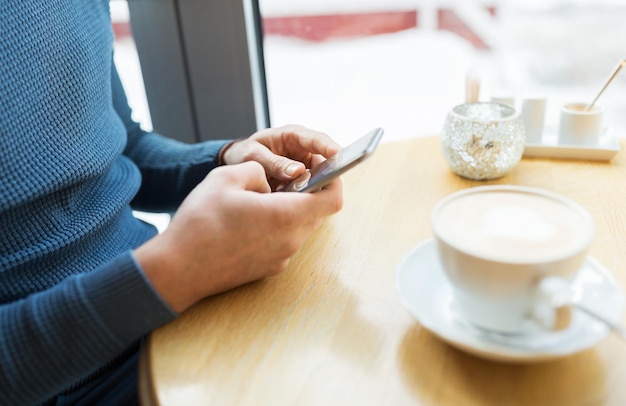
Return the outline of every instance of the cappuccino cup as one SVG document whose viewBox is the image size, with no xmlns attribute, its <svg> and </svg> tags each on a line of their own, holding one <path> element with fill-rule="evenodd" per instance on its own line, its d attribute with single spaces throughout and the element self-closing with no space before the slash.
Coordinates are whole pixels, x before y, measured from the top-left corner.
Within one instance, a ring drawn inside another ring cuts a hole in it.
<svg viewBox="0 0 626 406">
<path fill-rule="evenodd" d="M 432 213 L 431 223 L 440 261 L 445 274 L 451 285 L 459 316 L 477 327 L 501 333 L 519 333 L 529 321 L 539 321 L 538 325 L 548 330 L 558 330 L 568 326 L 571 315 L 571 303 L 555 300 L 563 295 L 563 289 L 551 290 L 551 286 L 569 287 L 582 264 L 593 239 L 595 227 L 590 214 L 582 207 L 569 199 L 542 189 L 518 186 L 495 185 L 470 188 L 451 194 L 438 203 Z"/>
</svg>

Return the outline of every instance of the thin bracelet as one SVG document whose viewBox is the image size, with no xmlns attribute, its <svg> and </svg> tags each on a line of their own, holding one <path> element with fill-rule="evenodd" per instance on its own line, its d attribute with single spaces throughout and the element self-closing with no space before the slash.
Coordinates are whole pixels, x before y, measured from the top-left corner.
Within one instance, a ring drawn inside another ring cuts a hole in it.
<svg viewBox="0 0 626 406">
<path fill-rule="evenodd" d="M 226 164 L 223 159 L 224 157 L 225 152 L 236 143 L 242 140 L 233 140 L 226 144 L 222 147 L 218 154 L 217 165 L 217 166 L 221 166 Z"/>
</svg>

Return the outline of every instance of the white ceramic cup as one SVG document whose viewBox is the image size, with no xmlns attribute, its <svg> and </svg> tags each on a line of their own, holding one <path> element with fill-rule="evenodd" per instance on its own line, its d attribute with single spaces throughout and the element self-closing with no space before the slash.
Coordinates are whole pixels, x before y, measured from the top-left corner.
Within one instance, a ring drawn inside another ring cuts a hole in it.
<svg viewBox="0 0 626 406">
<path fill-rule="evenodd" d="M 529 321 L 536 320 L 546 329 L 562 329 L 568 325 L 571 314 L 571 303 L 556 302 L 554 297 L 563 293 L 562 286 L 569 286 L 581 266 L 594 236 L 594 224 L 588 212 L 576 203 L 562 196 L 540 189 L 518 186 L 495 185 L 470 188 L 451 194 L 438 203 L 432 213 L 432 227 L 442 267 L 453 288 L 456 307 L 463 319 L 476 326 L 493 331 L 507 333 L 519 333 Z"/>
<path fill-rule="evenodd" d="M 522 101 L 521 113 L 526 135 L 526 143 L 540 143 L 543 135 L 546 109 L 546 97 L 525 97 Z"/>
<path fill-rule="evenodd" d="M 583 103 L 567 103 L 561 109 L 559 127 L 558 140 L 559 144 L 591 146 L 597 145 L 602 131 L 603 119 L 603 109 L 599 106 L 595 106 L 589 111 L 586 110 L 587 104 Z"/>
</svg>

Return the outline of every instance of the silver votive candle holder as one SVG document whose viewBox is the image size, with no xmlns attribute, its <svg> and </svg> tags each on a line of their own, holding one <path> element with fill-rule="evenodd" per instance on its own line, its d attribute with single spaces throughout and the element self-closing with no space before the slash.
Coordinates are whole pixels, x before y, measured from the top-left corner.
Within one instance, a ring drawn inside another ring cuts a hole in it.
<svg viewBox="0 0 626 406">
<path fill-rule="evenodd" d="M 499 178 L 510 172 L 521 159 L 524 149 L 525 133 L 522 119 L 518 111 L 511 106 L 494 102 L 473 102 L 458 105 L 451 109 L 447 115 L 441 137 L 441 146 L 443 154 L 451 170 L 458 175 L 473 180 L 487 180 Z"/>
</svg>

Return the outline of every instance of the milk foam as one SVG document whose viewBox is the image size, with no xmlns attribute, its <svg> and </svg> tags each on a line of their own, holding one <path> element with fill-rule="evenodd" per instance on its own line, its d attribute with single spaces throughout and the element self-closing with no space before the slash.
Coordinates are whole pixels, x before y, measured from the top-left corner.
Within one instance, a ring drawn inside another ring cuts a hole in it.
<svg viewBox="0 0 626 406">
<path fill-rule="evenodd" d="M 484 213 L 483 223 L 479 226 L 478 233 L 483 235 L 488 238 L 493 237 L 500 237 L 513 240 L 532 242 L 549 242 L 555 238 L 559 232 L 555 225 L 547 223 L 541 219 L 535 211 L 526 208 L 513 205 L 498 207 L 494 207 L 491 211 Z"/>
<path fill-rule="evenodd" d="M 578 211 L 561 201 L 537 194 L 500 190 L 463 195 L 449 202 L 442 207 L 436 219 L 440 235 L 449 243 L 464 251 L 480 256 L 501 260 L 530 262 L 540 260 L 544 260 L 566 254 L 579 247 L 587 241 L 591 228 Z"/>
</svg>

